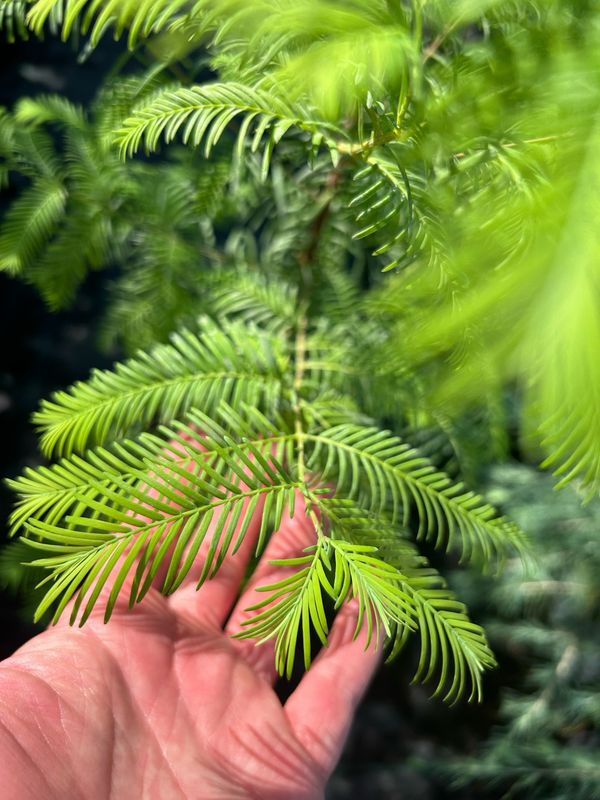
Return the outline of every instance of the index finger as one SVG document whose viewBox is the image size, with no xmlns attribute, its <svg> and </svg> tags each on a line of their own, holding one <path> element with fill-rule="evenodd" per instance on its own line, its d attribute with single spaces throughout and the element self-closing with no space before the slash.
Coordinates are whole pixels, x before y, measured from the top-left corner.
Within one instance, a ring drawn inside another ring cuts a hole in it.
<svg viewBox="0 0 600 800">
<path fill-rule="evenodd" d="M 323 648 L 288 700 L 284 708 L 288 720 L 297 738 L 326 775 L 330 774 L 337 763 L 352 723 L 355 711 L 366 690 L 381 659 L 381 648 L 376 646 L 374 637 L 367 645 L 366 625 L 355 635 L 358 609 L 356 601 L 352 600 L 339 611 L 332 627 L 327 648 Z"/>
</svg>

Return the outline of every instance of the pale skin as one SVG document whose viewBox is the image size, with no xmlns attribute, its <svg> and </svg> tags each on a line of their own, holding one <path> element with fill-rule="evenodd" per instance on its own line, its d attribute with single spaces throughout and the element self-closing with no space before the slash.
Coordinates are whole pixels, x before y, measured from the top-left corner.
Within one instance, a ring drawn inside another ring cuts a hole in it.
<svg viewBox="0 0 600 800">
<path fill-rule="evenodd" d="M 35 637 L 0 665 L 0 784 L 2 796 L 14 800 L 208 800 L 216 799 L 313 800 L 323 797 L 325 784 L 338 760 L 355 711 L 381 656 L 372 644 L 366 649 L 363 633 L 353 640 L 356 618 L 352 603 L 343 606 L 332 628 L 329 641 L 283 706 L 274 691 L 273 645 L 231 638 L 248 616 L 245 609 L 261 598 L 254 587 L 281 577 L 269 560 L 297 555 L 315 539 L 315 531 L 299 501 L 293 518 L 285 520 L 270 542 L 253 577 L 239 597 L 239 588 L 258 533 L 259 518 L 253 519 L 241 549 L 226 560 L 215 578 L 196 591 L 195 583 L 203 558 L 178 592 L 167 598 L 154 589 L 131 611 L 124 591 L 108 625 L 104 625 L 101 601 L 84 628 L 70 628 L 65 621 Z"/>
</svg>

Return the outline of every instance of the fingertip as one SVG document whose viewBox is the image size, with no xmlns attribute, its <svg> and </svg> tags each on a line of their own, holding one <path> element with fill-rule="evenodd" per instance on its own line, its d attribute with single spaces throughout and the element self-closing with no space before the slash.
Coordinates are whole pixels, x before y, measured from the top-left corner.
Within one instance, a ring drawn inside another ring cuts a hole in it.
<svg viewBox="0 0 600 800">
<path fill-rule="evenodd" d="M 333 624 L 328 640 L 328 646 L 323 648 L 286 703 L 285 712 L 297 737 L 325 772 L 329 774 L 336 764 L 348 733 L 357 707 L 363 696 L 382 657 L 382 644 L 374 634 L 370 637 L 364 624 L 357 632 L 358 606 L 357 600 L 352 600 L 341 608 Z"/>
</svg>

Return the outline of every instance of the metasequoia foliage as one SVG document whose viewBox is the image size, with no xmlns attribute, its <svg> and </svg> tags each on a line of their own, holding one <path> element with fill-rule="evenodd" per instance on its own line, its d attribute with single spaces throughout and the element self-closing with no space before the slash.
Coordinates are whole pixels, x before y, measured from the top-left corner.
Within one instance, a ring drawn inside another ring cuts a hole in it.
<svg viewBox="0 0 600 800">
<path fill-rule="evenodd" d="M 481 670 L 494 662 L 484 636 L 417 549 L 410 532 L 485 568 L 500 565 L 507 550 L 522 549 L 523 535 L 453 476 L 470 459 L 461 420 L 474 404 L 483 415 L 486 450 L 503 447 L 502 390 L 508 379 L 520 380 L 525 431 L 563 480 L 595 493 L 600 469 L 598 262 L 594 213 L 598 175 L 597 88 L 592 76 L 600 45 L 595 3 L 362 0 L 159 0 L 143 2 L 0 2 L 0 22 L 11 36 L 59 31 L 65 39 L 88 36 L 87 53 L 109 29 L 154 65 L 145 75 L 109 86 L 90 114 L 57 97 L 25 100 L 0 117 L 0 178 L 22 174 L 29 182 L 0 227 L 0 266 L 36 284 L 54 307 L 68 302 L 88 270 L 116 262 L 122 270 L 106 320 L 105 339 L 156 346 L 45 401 L 35 417 L 45 454 L 60 459 L 11 482 L 20 496 L 12 525 L 41 556 L 33 562 L 48 571 L 39 612 L 59 616 L 73 597 L 72 618 L 85 621 L 107 580 L 111 586 L 107 617 L 130 571 L 135 572 L 130 602 L 141 600 L 163 564 L 168 568 L 161 590 L 175 591 L 210 529 L 209 555 L 200 582 L 215 574 L 227 552 L 238 548 L 253 512 L 264 518 L 256 553 L 300 497 L 318 533 L 314 547 L 287 564 L 294 573 L 269 587 L 243 635 L 277 639 L 277 668 L 289 674 L 298 645 L 309 663 L 311 628 L 325 644 L 329 609 L 358 597 L 360 624 L 397 654 L 412 629 L 423 641 L 418 677 L 437 678 L 437 692 L 453 700 L 468 686 L 478 695 Z M 160 150 L 166 154 L 160 162 L 133 158 Z M 167 328 L 186 325 L 167 342 Z"/>
<path fill-rule="evenodd" d="M 492 470 L 493 496 L 528 530 L 539 555 L 527 572 L 513 560 L 491 592 L 486 592 L 478 580 L 465 587 L 465 595 L 480 607 L 493 643 L 500 654 L 517 657 L 524 670 L 516 686 L 504 691 L 498 722 L 489 738 L 472 757 L 445 764 L 446 773 L 450 772 L 457 785 L 467 786 L 475 783 L 489 787 L 489 797 L 589 799 L 600 791 L 600 772 L 596 755 L 600 716 L 600 670 L 597 657 L 598 627 L 598 601 L 597 578 L 600 561 L 598 530 L 600 507 L 597 501 L 582 509 L 575 494 L 568 490 L 558 496 L 552 494 L 548 479 L 523 466 L 509 465 Z M 573 551 L 586 556 L 573 559 Z"/>
</svg>

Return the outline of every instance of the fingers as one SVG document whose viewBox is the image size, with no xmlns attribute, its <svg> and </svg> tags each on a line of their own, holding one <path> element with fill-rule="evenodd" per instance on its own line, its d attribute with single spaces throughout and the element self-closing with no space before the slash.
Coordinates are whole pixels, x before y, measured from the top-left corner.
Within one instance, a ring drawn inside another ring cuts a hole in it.
<svg viewBox="0 0 600 800">
<path fill-rule="evenodd" d="M 366 647 L 366 631 L 364 627 L 353 640 L 357 618 L 357 604 L 353 601 L 342 607 L 335 620 L 329 638 L 329 646 L 323 649 L 286 703 L 285 712 L 296 736 L 325 774 L 329 775 L 337 763 L 357 707 L 381 659 L 381 648 L 376 648 L 374 640 Z"/>
<path fill-rule="evenodd" d="M 247 609 L 265 598 L 264 593 L 257 591 L 258 587 L 266 585 L 285 578 L 294 568 L 286 569 L 269 563 L 274 560 L 296 557 L 307 547 L 315 543 L 316 537 L 315 528 L 306 515 L 304 501 L 298 491 L 293 518 L 284 517 L 279 529 L 273 534 L 253 575 L 234 608 L 225 628 L 226 633 L 233 635 L 244 629 L 243 622 L 253 615 Z M 233 639 L 232 644 L 265 680 L 273 685 L 277 677 L 274 662 L 274 653 L 275 645 L 273 639 L 258 645 L 252 640 Z"/>
<path fill-rule="evenodd" d="M 150 597 L 162 588 L 169 570 L 188 597 L 195 593 L 195 587 L 208 559 L 212 565 L 221 547 L 224 527 L 216 523 L 220 513 L 215 513 L 199 548 L 193 551 L 194 531 L 187 530 L 187 546 L 178 548 L 182 531 L 181 521 L 177 513 L 181 508 L 178 497 L 184 497 L 184 484 L 193 484 L 200 464 L 190 454 L 204 449 L 197 438 L 182 436 L 182 441 L 171 441 L 163 452 L 167 457 L 179 461 L 179 469 L 170 471 L 168 460 L 161 469 L 149 474 L 147 483 L 139 485 L 144 497 L 137 502 L 137 512 L 130 512 L 131 518 L 146 525 L 147 531 L 143 538 L 135 535 L 120 549 L 99 578 L 103 584 L 100 592 L 93 592 L 93 583 L 85 589 L 83 601 L 79 606 L 78 617 L 85 610 L 89 596 L 93 602 L 90 619 L 103 618 L 107 610 L 117 614 L 127 613 L 131 597 L 144 600 L 141 608 L 149 607 Z M 210 592 L 206 592 L 207 610 L 202 612 L 203 620 L 209 618 L 218 628 L 222 626 L 233 603 L 248 560 L 256 541 L 262 515 L 262 502 L 258 502 L 249 522 L 243 542 L 235 556 L 228 552 Z M 250 498 L 246 498 L 228 549 L 237 540 Z M 156 521 L 156 510 L 165 520 L 166 526 Z M 186 602 L 186 597 L 179 597 L 175 605 Z M 242 481 L 238 480 L 240 491 L 246 488 Z M 193 602 L 187 612 L 194 614 Z M 67 612 L 74 607 L 70 602 Z"/>
<path fill-rule="evenodd" d="M 233 604 L 248 561 L 255 546 L 261 524 L 263 499 L 257 503 L 247 524 L 243 541 L 235 553 L 231 552 L 244 523 L 246 512 L 251 501 L 249 496 L 237 508 L 238 521 L 228 544 L 224 541 L 228 524 L 222 525 L 221 508 L 217 508 L 198 548 L 194 532 L 188 531 L 186 545 L 180 550 L 181 525 L 174 529 L 175 522 L 167 524 L 161 535 L 139 554 L 131 566 L 130 574 L 123 586 L 124 590 L 121 602 L 123 607 L 137 567 L 142 566 L 141 579 L 137 587 L 141 598 L 150 590 L 161 590 L 171 569 L 177 590 L 167 602 L 170 611 L 187 619 L 217 629 L 221 628 Z M 136 518 L 145 521 L 144 508 L 156 502 L 166 519 L 169 515 L 169 507 L 176 513 L 180 508 L 177 495 L 183 495 L 184 484 L 193 483 L 199 466 L 193 458 L 186 458 L 186 446 L 199 451 L 204 449 L 198 439 L 183 435 L 181 442 L 171 441 L 164 453 L 173 458 L 181 457 L 181 462 L 189 476 L 183 477 L 180 471 L 171 473 L 168 468 L 153 476 L 151 487 L 143 487 L 148 503 L 141 503 Z M 222 548 L 227 548 L 227 552 L 214 578 L 210 573 Z M 244 492 L 248 487 L 238 479 L 238 489 Z M 204 582 L 202 590 L 196 591 L 201 577 Z M 166 494 L 161 493 L 164 484 Z M 205 565 L 209 568 L 205 576 Z"/>
<path fill-rule="evenodd" d="M 160 587 L 166 574 L 168 562 L 175 546 L 175 541 L 161 554 L 162 543 L 167 541 L 172 525 L 167 525 L 159 539 L 153 534 L 160 529 L 144 511 L 154 509 L 157 503 L 164 517 L 168 517 L 167 506 L 176 511 L 180 507 L 172 495 L 179 495 L 183 479 L 178 475 L 171 480 L 168 468 L 155 473 L 149 473 L 150 486 L 142 482 L 139 487 L 146 499 L 137 501 L 137 512 L 128 511 L 126 515 L 151 527 L 147 538 L 142 540 L 134 535 L 123 548 L 115 552 L 115 559 L 107 560 L 106 567 L 96 576 L 96 581 L 102 581 L 102 589 L 97 593 L 94 589 L 95 581 L 85 588 L 81 598 L 70 602 L 60 620 L 61 624 L 68 624 L 71 611 L 75 610 L 77 618 L 85 617 L 88 600 L 93 604 L 89 617 L 95 619 L 103 618 L 108 608 L 112 614 L 128 613 L 131 593 L 135 596 L 143 585 L 154 558 L 160 553 L 162 562 L 158 570 L 152 570 L 151 580 L 143 593 L 149 589 Z M 179 459 L 183 464 L 192 482 L 197 465 L 194 459 L 187 457 L 188 453 L 182 442 L 170 441 L 163 454 L 172 460 Z M 203 450 L 197 439 L 182 435 L 190 450 Z M 139 580 L 135 579 L 136 571 L 142 568 Z M 169 489 L 168 496 L 163 493 L 162 486 Z M 157 611 L 157 605 L 153 604 L 153 609 Z"/>
<path fill-rule="evenodd" d="M 197 584 L 210 550 L 215 546 L 215 524 L 211 523 L 194 564 L 181 586 L 169 599 L 169 604 L 172 610 L 194 620 L 198 620 L 215 628 L 221 629 L 235 600 L 249 560 L 255 547 L 261 524 L 263 503 L 259 502 L 253 512 L 242 543 L 234 555 L 230 549 L 215 575 L 204 582 L 199 590 Z M 231 540 L 236 540 L 242 524 L 243 512 Z M 245 509 L 249 505 L 250 499 L 244 502 Z"/>
<path fill-rule="evenodd" d="M 185 433 L 181 433 L 181 441 L 171 440 L 163 453 L 170 458 L 180 460 L 190 478 L 184 478 L 179 474 L 175 475 L 167 469 L 162 470 L 160 474 L 150 476 L 157 482 L 150 487 L 142 485 L 142 489 L 151 503 L 157 500 L 164 506 L 171 507 L 175 513 L 181 507 L 173 497 L 179 495 L 184 484 L 193 483 L 198 470 L 198 466 L 195 460 L 189 457 L 188 449 L 193 452 L 204 453 L 205 449 L 199 440 Z M 166 550 L 162 553 L 161 565 L 155 570 L 151 585 L 159 590 L 163 585 L 168 572 L 169 564 L 175 553 L 178 537 L 168 544 L 169 537 L 173 524 L 169 524 L 160 539 L 148 553 L 148 561 L 159 553 L 163 545 L 168 543 Z M 163 495 L 159 487 L 164 484 L 169 490 L 169 496 Z M 143 510 L 135 514 L 136 519 L 143 518 Z M 162 510 L 163 515 L 167 516 L 169 512 Z M 140 507 L 145 508 L 143 502 Z"/>
</svg>

